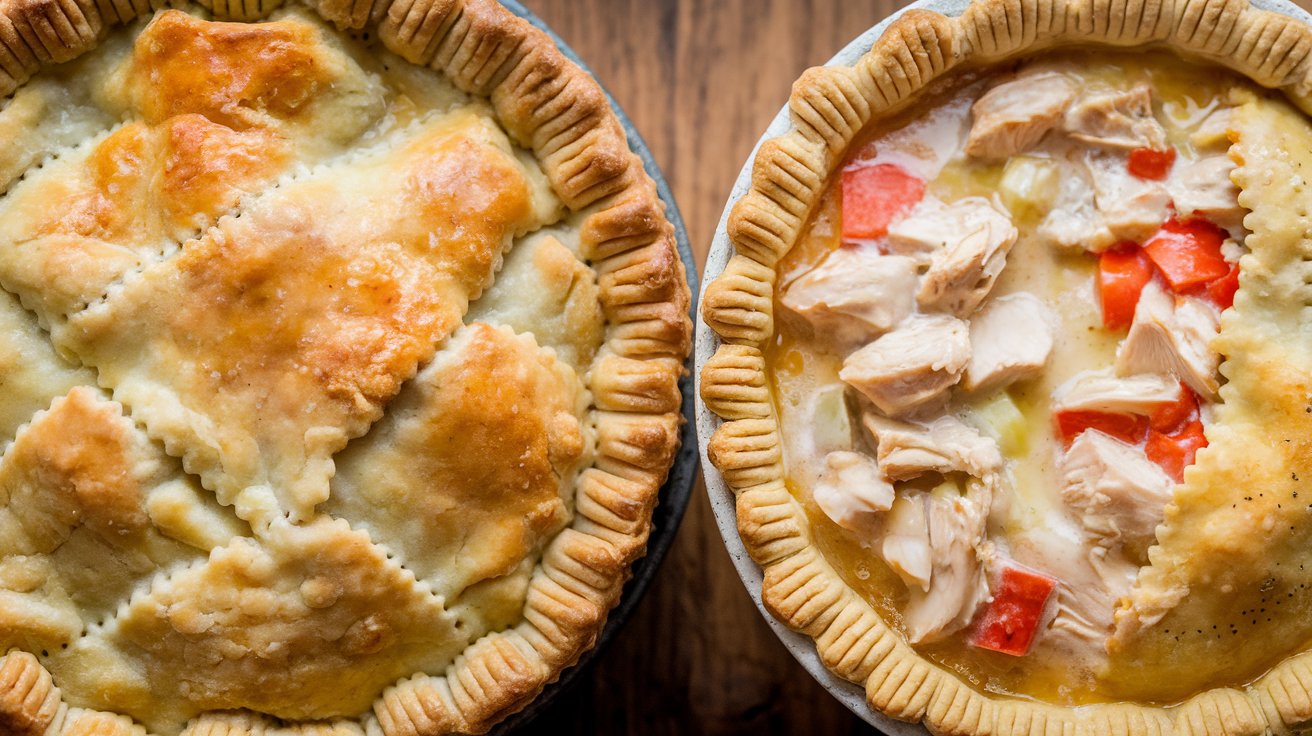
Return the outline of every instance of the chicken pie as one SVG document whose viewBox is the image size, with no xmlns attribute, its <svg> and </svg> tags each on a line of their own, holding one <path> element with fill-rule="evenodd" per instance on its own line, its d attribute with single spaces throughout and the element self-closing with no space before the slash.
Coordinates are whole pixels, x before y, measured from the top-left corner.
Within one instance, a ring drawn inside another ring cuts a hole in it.
<svg viewBox="0 0 1312 736">
<path fill-rule="evenodd" d="M 538 31 L 493 2 L 210 5 L 159 10 L 140 4 L 14 2 L 0 7 L 0 243 L 0 732 L 7 736 L 339 734 L 409 735 L 481 732 L 528 702 L 594 642 L 650 532 L 650 513 L 678 442 L 681 364 L 688 348 L 688 289 L 664 209 L 598 85 Z"/>
<path fill-rule="evenodd" d="M 1312 96 L 1311 30 L 1291 18 L 1233 3 L 1110 4 L 981 0 L 955 19 L 913 10 L 894 23 L 854 67 L 811 70 L 797 86 L 792 103 L 794 131 L 764 144 L 750 190 L 734 207 L 728 228 L 737 253 L 707 291 L 704 317 L 724 340 L 702 373 L 704 400 L 724 420 L 710 441 L 710 455 L 738 496 L 739 529 L 765 573 L 763 599 L 782 620 L 814 637 L 821 657 L 836 673 L 862 684 L 874 709 L 948 733 L 1287 733 L 1312 722 L 1312 617 L 1307 614 L 1312 574 L 1308 439 L 1312 431 L 1307 259 Z"/>
</svg>

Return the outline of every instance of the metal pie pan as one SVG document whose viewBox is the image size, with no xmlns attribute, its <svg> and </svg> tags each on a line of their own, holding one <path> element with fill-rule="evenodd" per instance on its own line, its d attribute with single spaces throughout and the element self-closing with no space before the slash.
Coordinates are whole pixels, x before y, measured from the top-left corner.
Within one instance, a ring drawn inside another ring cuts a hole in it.
<svg viewBox="0 0 1312 736">
<path fill-rule="evenodd" d="M 925 736 L 928 732 L 923 726 L 893 719 L 871 708 L 866 701 L 864 689 L 830 672 L 821 661 L 811 638 L 790 629 L 771 615 L 761 603 L 762 570 L 747 552 L 738 532 L 735 497 L 719 473 L 706 457 L 707 442 L 721 422 L 700 400 L 700 375 L 705 364 L 721 344 L 720 338 L 698 315 L 695 322 L 696 429 L 700 443 L 707 490 L 718 528 L 740 578 L 760 613 L 790 653 L 825 689 L 863 720 L 890 736 Z M 786 103 L 753 148 L 731 190 L 713 239 L 702 276 L 702 288 L 721 274 L 734 251 L 726 231 L 726 227 L 731 208 L 751 187 L 752 166 L 758 149 L 765 141 L 785 134 L 792 128 Z M 828 61 L 826 66 L 851 66 L 867 51 L 894 20 L 910 9 L 930 10 L 949 16 L 959 16 L 969 4 L 964 0 L 916 0 L 858 36 Z M 1312 15 L 1287 0 L 1249 0 L 1254 7 L 1280 13 L 1312 26 Z"/>
</svg>

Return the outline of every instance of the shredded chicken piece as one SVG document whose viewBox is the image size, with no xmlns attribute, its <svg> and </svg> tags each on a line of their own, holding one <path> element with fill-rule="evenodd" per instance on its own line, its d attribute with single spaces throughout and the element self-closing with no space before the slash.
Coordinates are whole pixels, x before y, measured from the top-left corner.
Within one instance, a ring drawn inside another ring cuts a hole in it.
<svg viewBox="0 0 1312 736">
<path fill-rule="evenodd" d="M 827 454 L 824 463 L 825 467 L 813 491 L 814 500 L 823 512 L 839 526 L 854 531 L 867 531 L 872 519 L 890 508 L 894 499 L 894 490 L 873 458 L 860 453 L 848 451 L 835 451 Z"/>
<path fill-rule="evenodd" d="M 1087 152 L 1085 160 L 1094 185 L 1094 203 L 1103 224 L 1115 239 L 1141 242 L 1151 236 L 1170 217 L 1171 194 L 1162 182 L 1142 179 L 1130 173 L 1124 156 L 1102 151 Z"/>
<path fill-rule="evenodd" d="M 1089 144 L 1107 148 L 1128 150 L 1138 148 L 1164 149 L 1167 145 L 1165 131 L 1153 115 L 1151 87 L 1144 82 L 1128 90 L 1116 90 L 1087 94 L 1070 105 L 1065 117 L 1065 129 L 1072 138 Z"/>
<path fill-rule="evenodd" d="M 929 264 L 931 254 L 959 238 L 962 231 L 962 215 L 967 213 L 950 214 L 948 205 L 932 195 L 927 195 L 903 218 L 889 225 L 885 245 L 890 253 L 914 258 L 919 264 Z"/>
<path fill-rule="evenodd" d="M 970 321 L 970 338 L 972 354 L 961 384 L 965 390 L 980 395 L 1003 388 L 1017 381 L 1031 378 L 1041 373 L 1053 348 L 1056 316 L 1042 300 L 1027 292 L 1018 292 L 989 301 Z"/>
<path fill-rule="evenodd" d="M 1179 401 L 1181 392 L 1180 381 L 1169 374 L 1157 373 L 1148 373 L 1117 377 L 1111 369 L 1086 370 L 1073 376 L 1055 390 L 1053 397 L 1054 410 L 1073 410 L 1150 415 L 1159 408 Z"/>
<path fill-rule="evenodd" d="M 1210 346 L 1219 329 L 1219 317 L 1213 307 L 1199 299 L 1188 297 L 1174 298 L 1152 281 L 1142 291 L 1128 335 L 1118 349 L 1116 359 L 1117 375 L 1126 376 L 1144 373 L 1170 373 L 1179 377 L 1198 394 L 1211 400 L 1216 400 L 1219 386 L 1218 369 L 1220 357 Z"/>
<path fill-rule="evenodd" d="M 933 565 L 925 503 L 926 495 L 922 493 L 911 493 L 897 498 L 887 516 L 880 551 L 885 561 L 909 588 L 927 592 L 930 586 Z"/>
<path fill-rule="evenodd" d="M 899 327 L 847 357 L 839 374 L 840 378 L 867 397 L 886 416 L 899 416 L 942 397 L 958 382 L 971 354 L 967 325 L 964 321 L 945 315 L 915 315 L 905 320 Z"/>
<path fill-rule="evenodd" d="M 1146 564 L 1146 551 L 1155 539 L 1155 529 L 1161 522 L 1174 485 L 1170 477 L 1139 448 L 1127 444 L 1096 430 L 1086 430 L 1077 437 L 1062 459 L 1063 484 L 1062 499 L 1077 515 L 1081 524 L 1105 548 L 1124 552 L 1126 558 Z"/>
<path fill-rule="evenodd" d="M 1216 155 L 1203 158 L 1183 166 L 1172 179 L 1170 188 L 1176 209 L 1183 216 L 1200 215 L 1227 229 L 1238 230 L 1247 211 L 1238 204 L 1239 190 L 1229 178 L 1236 165 L 1225 155 Z"/>
<path fill-rule="evenodd" d="M 881 469 L 890 479 L 906 480 L 931 472 L 946 473 L 958 471 L 983 479 L 1001 471 L 1003 460 L 996 441 L 950 415 L 938 417 L 926 424 L 894 420 L 868 411 L 863 414 L 863 423 L 877 443 L 877 455 Z"/>
<path fill-rule="evenodd" d="M 1069 654 L 1071 663 L 1088 662 L 1087 666 L 1096 667 L 1104 652 L 1104 645 L 1113 630 L 1115 603 L 1130 592 L 1139 566 L 1115 554 L 1108 555 L 1105 549 L 1090 540 L 1087 532 L 1063 513 L 1047 518 L 1045 523 L 1023 531 L 1011 538 L 1011 553 L 1016 560 L 1055 577 L 1060 581 L 1054 596 L 1053 616 L 1034 644 L 1057 657 Z"/>
<path fill-rule="evenodd" d="M 916 262 L 911 258 L 881 254 L 873 247 L 854 247 L 844 246 L 830 254 L 820 265 L 793 281 L 781 299 L 783 305 L 805 319 L 817 336 L 845 345 L 864 343 L 893 328 L 914 309 L 917 280 Z"/>
<path fill-rule="evenodd" d="M 987 581 L 982 572 L 979 549 L 983 546 L 987 506 L 969 495 L 950 497 L 934 493 L 926 497 L 926 514 L 932 563 L 932 572 L 928 590 L 910 588 L 904 616 L 909 641 L 914 644 L 937 641 L 967 626 L 989 594 Z"/>
<path fill-rule="evenodd" d="M 926 310 L 947 312 L 962 317 L 970 315 L 987 296 L 1005 265 L 1008 252 L 1017 240 L 1018 232 L 1001 206 L 978 196 L 957 201 L 941 212 L 945 227 L 955 228 L 955 236 L 931 255 L 929 268 L 923 277 L 916 301 Z"/>
<path fill-rule="evenodd" d="M 1047 132 L 1060 125 L 1067 107 L 1076 94 L 1075 84 L 1064 75 L 1051 71 L 1042 71 L 1027 73 L 1023 71 L 1014 79 L 998 84 L 978 99 L 972 107 L 973 122 L 965 148 L 967 154 L 978 158 L 1001 160 L 1024 151 L 1037 144 Z"/>
<path fill-rule="evenodd" d="M 1054 158 L 1061 167 L 1060 183 L 1049 211 L 1037 229 L 1038 236 L 1049 244 L 1067 250 L 1085 250 L 1099 253 L 1115 244 L 1117 239 L 1103 221 L 1095 202 L 1095 191 L 1091 174 L 1084 164 Z"/>
</svg>

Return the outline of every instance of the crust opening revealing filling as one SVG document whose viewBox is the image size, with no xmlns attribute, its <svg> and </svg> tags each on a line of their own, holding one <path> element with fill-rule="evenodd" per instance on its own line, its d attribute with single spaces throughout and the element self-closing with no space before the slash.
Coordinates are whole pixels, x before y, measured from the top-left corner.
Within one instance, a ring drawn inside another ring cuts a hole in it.
<svg viewBox="0 0 1312 736">
<path fill-rule="evenodd" d="M 723 340 L 702 373 L 702 398 L 721 419 L 707 453 L 736 493 L 740 534 L 764 570 L 763 599 L 774 615 L 811 636 L 828 668 L 864 686 L 871 708 L 943 734 L 1249 734 L 1302 732 L 1312 720 L 1310 503 L 1312 404 L 1309 273 L 1312 70 L 1306 51 L 1312 32 L 1299 21 L 1234 3 L 1087 4 L 986 0 L 953 18 L 911 10 L 853 67 L 810 70 L 794 88 L 791 132 L 761 146 L 750 191 L 734 205 L 727 230 L 737 252 L 706 291 L 704 315 Z"/>
<path fill-rule="evenodd" d="M 191 9 L 121 14 L 125 30 L 102 28 L 105 8 L 0 2 L 0 107 L 0 609 L 0 732 L 8 736 L 325 734 L 399 736 L 482 732 L 527 703 L 592 645 L 646 541 L 653 507 L 678 443 L 681 365 L 689 350 L 688 288 L 664 209 L 595 81 L 565 59 L 547 37 L 491 1 L 365 7 Z"/>
</svg>

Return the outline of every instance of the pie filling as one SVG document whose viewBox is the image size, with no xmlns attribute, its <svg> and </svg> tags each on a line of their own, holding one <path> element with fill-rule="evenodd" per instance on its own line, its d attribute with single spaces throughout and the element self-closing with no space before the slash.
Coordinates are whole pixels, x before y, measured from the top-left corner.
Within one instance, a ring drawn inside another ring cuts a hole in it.
<svg viewBox="0 0 1312 736">
<path fill-rule="evenodd" d="M 200 712 L 246 709 L 286 719 L 357 717 L 394 681 L 420 673 L 441 674 L 473 641 L 521 623 L 532 575 L 546 547 L 574 518 L 577 474 L 592 463 L 596 443 L 589 375 L 605 335 L 598 281 L 579 253 L 578 216 L 568 216 L 535 158 L 512 144 L 485 101 L 461 93 L 442 77 L 341 37 L 305 11 L 289 10 L 262 24 L 214 23 L 171 9 L 112 37 L 93 52 L 22 87 L 0 113 L 0 386 L 0 655 L 14 648 L 38 654 L 68 705 L 127 714 L 159 734 L 174 734 Z"/>
<path fill-rule="evenodd" d="M 882 126 L 845 164 L 800 241 L 780 265 L 776 341 L 767 357 L 781 424 L 789 487 L 808 509 L 816 541 L 839 572 L 923 653 L 987 690 L 1075 705 L 1127 697 L 1106 687 L 1110 644 L 1175 490 L 1209 440 L 1226 381 L 1214 340 L 1239 287 L 1239 264 L 1247 237 L 1229 150 L 1236 106 L 1259 95 L 1255 85 L 1234 75 L 1165 55 L 1081 51 L 1041 57 L 995 73 L 966 72 L 936 85 L 922 104 Z"/>
</svg>

